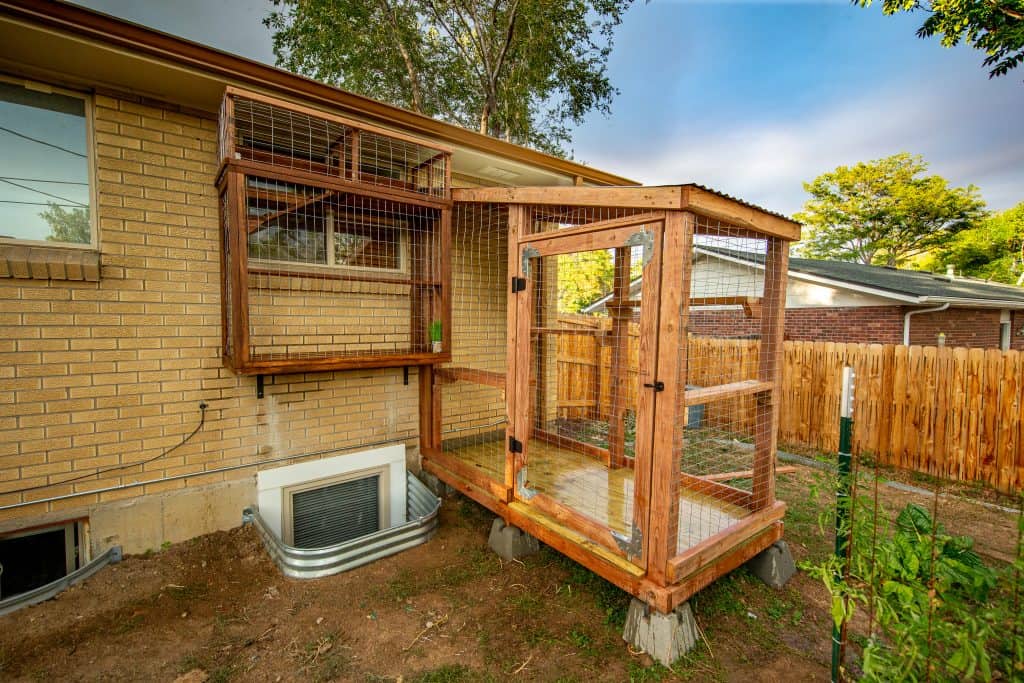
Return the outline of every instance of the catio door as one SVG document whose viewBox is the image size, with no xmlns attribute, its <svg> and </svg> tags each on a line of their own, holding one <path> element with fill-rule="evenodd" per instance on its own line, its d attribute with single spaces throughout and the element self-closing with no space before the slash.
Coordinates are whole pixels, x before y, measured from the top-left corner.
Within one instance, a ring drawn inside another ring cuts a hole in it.
<svg viewBox="0 0 1024 683">
<path fill-rule="evenodd" d="M 509 478 L 514 498 L 640 566 L 646 566 L 644 547 L 650 494 L 656 374 L 657 336 L 663 213 L 607 218 L 591 210 L 568 207 L 517 207 L 520 214 L 509 219 L 519 249 L 510 249 L 510 272 L 514 273 L 510 297 L 510 365 Z M 593 364 L 594 352 L 602 361 Z"/>
</svg>

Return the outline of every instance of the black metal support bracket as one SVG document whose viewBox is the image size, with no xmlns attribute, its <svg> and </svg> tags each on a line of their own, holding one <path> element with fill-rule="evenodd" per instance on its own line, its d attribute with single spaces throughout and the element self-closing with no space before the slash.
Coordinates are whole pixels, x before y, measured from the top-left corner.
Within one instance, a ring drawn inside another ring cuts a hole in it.
<svg viewBox="0 0 1024 683">
<path fill-rule="evenodd" d="M 409 384 L 409 366 L 403 366 L 403 384 L 408 387 Z"/>
<path fill-rule="evenodd" d="M 512 293 L 517 293 L 525 290 L 527 283 L 526 279 L 521 277 L 511 277 L 511 289 Z"/>
<path fill-rule="evenodd" d="M 509 439 L 509 451 L 513 453 L 523 453 L 523 444 L 514 437 L 510 436 Z"/>
<path fill-rule="evenodd" d="M 264 375 L 258 374 L 256 377 L 256 395 L 257 399 L 264 399 Z"/>
</svg>

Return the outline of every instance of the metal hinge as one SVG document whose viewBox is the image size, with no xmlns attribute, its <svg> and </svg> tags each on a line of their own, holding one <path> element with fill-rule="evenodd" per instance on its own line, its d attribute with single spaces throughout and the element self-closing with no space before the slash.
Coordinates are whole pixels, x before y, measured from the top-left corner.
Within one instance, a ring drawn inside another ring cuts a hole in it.
<svg viewBox="0 0 1024 683">
<path fill-rule="evenodd" d="M 510 452 L 515 453 L 523 453 L 523 444 L 514 437 L 510 436 L 508 442 L 508 447 Z"/>
<path fill-rule="evenodd" d="M 517 293 L 526 290 L 527 281 L 525 278 L 519 277 L 511 277 L 511 289 L 512 293 Z"/>
<path fill-rule="evenodd" d="M 531 271 L 530 266 L 530 261 L 532 258 L 536 258 L 540 256 L 540 252 L 536 248 L 531 245 L 526 245 L 522 251 L 522 271 L 525 276 L 529 276 Z"/>
</svg>

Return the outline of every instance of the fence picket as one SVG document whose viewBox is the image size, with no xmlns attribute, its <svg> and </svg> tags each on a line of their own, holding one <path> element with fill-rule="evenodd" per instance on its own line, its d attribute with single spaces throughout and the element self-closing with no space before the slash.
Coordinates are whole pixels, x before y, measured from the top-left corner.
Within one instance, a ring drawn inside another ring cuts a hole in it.
<svg viewBox="0 0 1024 683">
<path fill-rule="evenodd" d="M 1015 351 L 789 341 L 784 344 L 782 395 L 778 440 L 786 447 L 834 453 L 838 445 L 839 390 L 842 366 L 850 365 L 856 370 L 854 451 L 876 456 L 881 463 L 953 479 L 984 482 L 1007 493 L 1024 489 L 1024 354 Z M 564 335 L 559 338 L 558 357 L 560 416 L 607 419 L 609 407 L 608 385 L 610 354 L 599 334 Z M 748 379 L 744 371 L 757 367 L 758 340 L 690 337 L 689 383 L 696 385 Z M 751 396 L 709 404 L 704 415 L 709 424 L 729 425 L 748 437 L 754 428 Z M 636 367 L 639 344 L 638 330 L 630 326 L 630 406 L 636 399 Z M 562 321 L 570 326 L 601 331 L 602 322 Z"/>
</svg>

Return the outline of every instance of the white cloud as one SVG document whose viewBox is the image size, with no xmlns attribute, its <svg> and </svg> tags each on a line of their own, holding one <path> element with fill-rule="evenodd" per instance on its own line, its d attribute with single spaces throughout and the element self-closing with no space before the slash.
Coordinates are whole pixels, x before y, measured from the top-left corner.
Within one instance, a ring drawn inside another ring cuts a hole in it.
<svg viewBox="0 0 1024 683">
<path fill-rule="evenodd" d="M 1002 209 L 1024 200 L 1024 144 L 1013 122 L 1024 108 L 1024 90 L 1018 82 L 995 83 L 987 81 L 979 70 L 977 82 L 956 93 L 945 92 L 941 80 L 900 91 L 879 91 L 826 108 L 808 110 L 788 120 L 770 121 L 753 111 L 735 117 L 735 112 L 725 113 L 714 129 L 692 130 L 682 123 L 677 138 L 638 144 L 628 154 L 618 149 L 613 157 L 599 148 L 576 151 L 594 164 L 651 185 L 696 181 L 788 214 L 799 210 L 805 198 L 801 183 L 837 166 L 875 159 L 902 151 L 923 155 L 933 173 L 943 175 L 956 185 L 977 184 L 991 208 Z M 735 124 L 736 117 L 748 123 Z"/>
</svg>

